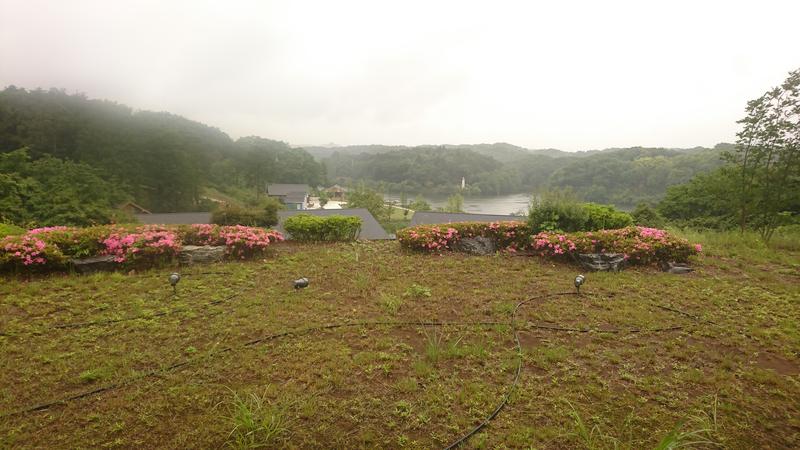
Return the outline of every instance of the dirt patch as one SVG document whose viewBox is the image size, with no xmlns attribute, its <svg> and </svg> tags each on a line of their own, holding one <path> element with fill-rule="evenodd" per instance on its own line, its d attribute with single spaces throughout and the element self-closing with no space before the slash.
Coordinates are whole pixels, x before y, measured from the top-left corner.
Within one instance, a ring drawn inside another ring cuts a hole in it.
<svg viewBox="0 0 800 450">
<path fill-rule="evenodd" d="M 776 372 L 777 374 L 787 376 L 795 376 L 800 374 L 800 364 L 796 361 L 792 361 L 774 353 L 760 353 L 756 360 L 758 366 L 766 369 L 770 369 Z"/>
</svg>

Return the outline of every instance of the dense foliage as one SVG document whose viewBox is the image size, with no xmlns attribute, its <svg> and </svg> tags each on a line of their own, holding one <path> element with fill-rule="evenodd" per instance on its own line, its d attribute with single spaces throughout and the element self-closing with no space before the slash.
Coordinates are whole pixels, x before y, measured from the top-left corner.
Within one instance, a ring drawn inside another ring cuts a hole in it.
<svg viewBox="0 0 800 450">
<path fill-rule="evenodd" d="M 290 234 L 292 239 L 300 241 L 352 241 L 358 238 L 362 224 L 362 220 L 358 217 L 333 215 L 326 217 L 314 216 L 307 214 L 300 214 L 289 217 L 285 220 L 283 225 L 286 231 Z"/>
<path fill-rule="evenodd" d="M 649 264 L 669 261 L 684 262 L 691 256 L 702 251 L 700 244 L 691 245 L 687 240 L 673 236 L 663 230 L 644 227 L 628 227 L 619 229 L 571 233 L 549 232 L 532 233 L 524 222 L 500 222 L 488 223 L 466 222 L 443 225 L 425 225 L 407 228 L 398 232 L 398 240 L 405 248 L 422 251 L 441 251 L 454 249 L 460 240 L 466 237 L 482 236 L 493 239 L 499 249 L 510 252 L 527 251 L 553 259 L 571 260 L 576 254 L 595 253 L 621 253 L 629 264 Z"/>
<path fill-rule="evenodd" d="M 23 269 L 55 270 L 68 268 L 70 259 L 109 255 L 122 266 L 148 266 L 172 260 L 184 245 L 211 245 L 226 246 L 226 254 L 230 257 L 240 259 L 262 255 L 270 244 L 284 239 L 277 231 L 243 226 L 221 226 L 200 224 L 183 226 L 99 226 L 83 228 L 59 226 L 34 229 L 19 235 L 10 235 L 0 239 L 0 270 Z"/>
<path fill-rule="evenodd" d="M 211 223 L 219 225 L 240 225 L 256 227 L 269 227 L 278 223 L 277 211 L 282 207 L 277 200 L 266 198 L 260 208 L 247 208 L 229 204 L 224 205 L 219 207 L 212 212 Z"/>
<path fill-rule="evenodd" d="M 86 165 L 93 167 L 117 188 L 107 192 L 121 191 L 128 197 L 151 211 L 191 211 L 203 205 L 204 187 L 213 186 L 221 190 L 236 189 L 263 191 L 267 182 L 321 184 L 325 178 L 325 168 L 305 151 L 291 148 L 286 143 L 248 136 L 235 141 L 219 130 L 169 113 L 138 111 L 109 101 L 91 100 L 82 95 L 70 95 L 58 90 L 27 90 L 9 87 L 0 92 L 0 153 L 27 147 L 34 162 L 50 156 L 49 165 L 55 165 L 57 161 L 81 173 L 72 177 L 84 177 Z M 3 189 L 29 190 L 24 176 L 21 180 L 2 180 Z M 99 194 L 102 188 L 87 194 L 99 199 L 96 203 L 108 208 L 115 205 Z M 69 221 L 69 216 L 47 222 L 85 224 L 85 220 Z M 70 195 L 79 193 L 81 188 L 76 187 L 75 192 L 65 191 L 63 200 L 73 201 Z"/>
<path fill-rule="evenodd" d="M 534 232 L 545 231 L 564 231 L 568 232 L 583 231 L 593 231 L 603 229 L 618 229 L 633 225 L 633 220 L 630 214 L 616 210 L 611 206 L 579 202 L 570 191 L 557 191 L 546 191 L 534 196 L 529 213 L 529 226 Z"/>
<path fill-rule="evenodd" d="M 0 154 L 0 222 L 14 223 L 20 225 L 32 225 L 45 226 L 67 224 L 84 226 L 107 223 L 119 218 L 120 214 L 115 208 L 126 196 L 123 189 L 103 175 L 100 171 L 85 164 L 62 160 L 46 155 L 32 161 L 28 150 L 20 149 Z"/>
<path fill-rule="evenodd" d="M 687 183 L 669 188 L 664 199 L 658 204 L 658 212 L 671 223 L 678 226 L 700 229 L 730 229 L 736 225 L 736 211 L 734 194 L 735 188 L 735 180 L 732 174 L 732 168 L 725 167 L 710 173 L 697 176 Z"/>
</svg>

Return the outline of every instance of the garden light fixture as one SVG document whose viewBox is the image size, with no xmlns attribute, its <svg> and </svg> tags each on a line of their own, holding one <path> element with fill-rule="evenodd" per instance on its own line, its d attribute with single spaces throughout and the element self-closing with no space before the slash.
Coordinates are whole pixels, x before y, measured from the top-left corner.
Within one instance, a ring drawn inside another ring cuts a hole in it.
<svg viewBox="0 0 800 450">
<path fill-rule="evenodd" d="M 585 282 L 585 277 L 582 273 L 575 277 L 574 283 L 575 287 L 578 294 L 580 293 L 580 288 Z"/>
<path fill-rule="evenodd" d="M 307 278 L 303 277 L 303 278 L 298 279 L 293 282 L 294 289 L 297 290 L 302 288 L 306 288 L 309 284 L 309 280 Z"/>
<path fill-rule="evenodd" d="M 180 274 L 178 273 L 172 273 L 169 277 L 169 282 L 170 284 L 173 288 L 173 292 L 176 293 L 176 287 L 181 278 Z"/>
</svg>

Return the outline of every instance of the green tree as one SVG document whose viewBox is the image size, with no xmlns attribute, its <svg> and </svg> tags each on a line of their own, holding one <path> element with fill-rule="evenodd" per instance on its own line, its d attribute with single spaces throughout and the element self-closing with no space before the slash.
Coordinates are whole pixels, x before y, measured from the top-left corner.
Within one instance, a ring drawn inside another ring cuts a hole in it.
<svg viewBox="0 0 800 450">
<path fill-rule="evenodd" d="M 355 208 L 365 208 L 380 222 L 388 221 L 391 213 L 390 207 L 386 205 L 382 194 L 374 190 L 367 188 L 364 183 L 360 183 L 357 187 L 348 192 L 347 203 L 348 207 Z"/>
<path fill-rule="evenodd" d="M 457 213 L 463 212 L 463 202 L 464 200 L 460 193 L 456 193 L 448 197 L 446 206 L 442 210 L 446 212 Z"/>
<path fill-rule="evenodd" d="M 431 211 L 432 209 L 431 205 L 420 195 L 417 195 L 415 199 L 408 206 L 408 208 L 414 211 Z"/>
<path fill-rule="evenodd" d="M 731 166 L 721 168 L 711 173 L 698 175 L 687 183 L 670 187 L 664 198 L 657 207 L 657 211 L 670 222 L 681 227 L 720 229 L 729 229 L 735 226 L 737 200 L 734 195 L 738 178 L 736 169 Z"/>
<path fill-rule="evenodd" d="M 742 124 L 735 150 L 725 153 L 725 159 L 736 166 L 738 172 L 736 192 L 739 227 L 743 232 L 749 225 L 758 230 L 765 241 L 769 240 L 784 218 L 799 212 L 795 208 L 800 197 L 800 69 L 791 72 L 783 84 L 768 91 L 760 97 L 748 102 L 746 110 L 747 116 L 738 122 Z"/>
<path fill-rule="evenodd" d="M 0 155 L 0 221 L 26 226 L 76 225 L 81 226 L 109 223 L 117 213 L 114 207 L 126 198 L 124 192 L 112 180 L 108 180 L 97 170 L 87 165 L 63 160 L 46 155 L 36 160 L 31 160 L 27 149 L 22 149 Z"/>
<path fill-rule="evenodd" d="M 631 215 L 636 225 L 655 228 L 663 228 L 665 225 L 665 220 L 658 211 L 646 203 L 640 202 L 632 212 Z"/>
</svg>

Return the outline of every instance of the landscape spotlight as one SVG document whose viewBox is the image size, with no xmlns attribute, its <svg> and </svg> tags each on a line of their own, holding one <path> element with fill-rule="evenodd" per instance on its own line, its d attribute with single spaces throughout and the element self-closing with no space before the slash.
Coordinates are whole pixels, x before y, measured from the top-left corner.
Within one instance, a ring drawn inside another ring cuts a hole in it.
<svg viewBox="0 0 800 450">
<path fill-rule="evenodd" d="M 583 285 L 585 281 L 585 276 L 581 274 L 580 274 L 575 278 L 574 283 L 575 287 L 578 294 L 580 293 L 580 289 L 581 285 Z"/>
<path fill-rule="evenodd" d="M 293 282 L 294 289 L 297 290 L 302 288 L 306 288 L 309 284 L 309 280 L 307 278 L 303 277 L 303 278 L 298 279 Z"/>
<path fill-rule="evenodd" d="M 173 292 L 176 293 L 176 287 L 181 278 L 180 274 L 176 273 L 172 273 L 169 277 L 169 282 L 170 284 L 173 288 Z"/>
</svg>

